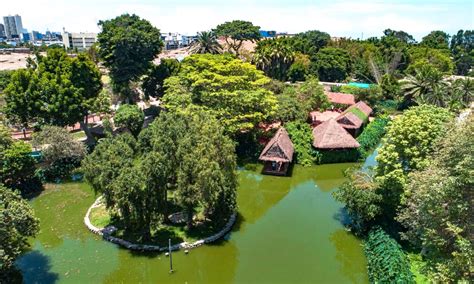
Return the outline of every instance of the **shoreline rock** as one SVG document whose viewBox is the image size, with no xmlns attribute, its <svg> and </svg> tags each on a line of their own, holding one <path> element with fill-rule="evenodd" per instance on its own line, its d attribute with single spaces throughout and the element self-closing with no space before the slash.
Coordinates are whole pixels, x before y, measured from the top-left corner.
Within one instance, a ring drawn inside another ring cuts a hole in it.
<svg viewBox="0 0 474 284">
<path fill-rule="evenodd" d="M 118 229 L 113 226 L 108 226 L 104 228 L 99 228 L 93 225 L 90 220 L 90 214 L 92 209 L 100 206 L 102 201 L 102 195 L 96 199 L 96 200 L 88 209 L 84 218 L 84 223 L 91 232 L 100 236 L 107 241 L 121 246 L 131 250 L 144 251 L 157 251 L 161 252 L 168 251 L 168 246 L 161 247 L 157 245 L 152 245 L 136 244 L 120 238 L 115 237 L 111 235 Z M 192 243 L 184 242 L 171 246 L 171 250 L 175 251 L 182 249 L 190 249 L 198 247 L 204 244 L 210 243 L 214 242 L 223 237 L 230 231 L 235 223 L 237 216 L 235 211 L 230 217 L 224 228 L 215 234 L 206 238 L 196 241 Z"/>
</svg>

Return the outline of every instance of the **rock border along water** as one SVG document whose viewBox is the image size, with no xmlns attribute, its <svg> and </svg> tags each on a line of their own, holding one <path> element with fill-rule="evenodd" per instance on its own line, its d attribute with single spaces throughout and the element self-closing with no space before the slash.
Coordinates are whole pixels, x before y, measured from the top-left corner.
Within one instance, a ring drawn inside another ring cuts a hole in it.
<svg viewBox="0 0 474 284">
<path fill-rule="evenodd" d="M 104 228 L 99 228 L 93 225 L 90 220 L 90 214 L 92 209 L 100 206 L 102 201 L 102 195 L 96 199 L 96 200 L 88 209 L 84 218 L 84 222 L 86 226 L 89 230 L 95 234 L 102 236 L 103 239 L 112 243 L 117 244 L 121 246 L 131 250 L 146 251 L 159 251 L 161 252 L 168 251 L 168 246 L 161 247 L 156 245 L 150 245 L 136 244 L 123 239 L 112 236 L 112 233 L 118 229 L 113 226 L 108 226 Z M 233 213 L 226 224 L 222 230 L 215 234 L 209 237 L 196 241 L 192 243 L 184 242 L 171 246 L 171 250 L 175 251 L 181 249 L 189 249 L 197 247 L 207 243 L 215 242 L 217 240 L 225 236 L 231 229 L 235 223 L 237 215 L 236 213 Z"/>
</svg>

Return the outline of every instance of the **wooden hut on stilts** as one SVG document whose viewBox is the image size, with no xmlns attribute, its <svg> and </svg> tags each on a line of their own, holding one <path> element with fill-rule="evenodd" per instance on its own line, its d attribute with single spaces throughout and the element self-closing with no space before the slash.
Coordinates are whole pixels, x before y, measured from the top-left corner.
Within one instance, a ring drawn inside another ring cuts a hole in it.
<svg viewBox="0 0 474 284">
<path fill-rule="evenodd" d="M 282 126 L 276 133 L 274 137 L 269 141 L 263 150 L 259 158 L 259 159 L 264 162 L 263 174 L 279 175 L 283 176 L 287 174 L 288 170 L 293 159 L 294 147 L 292 143 L 286 130 Z"/>
</svg>

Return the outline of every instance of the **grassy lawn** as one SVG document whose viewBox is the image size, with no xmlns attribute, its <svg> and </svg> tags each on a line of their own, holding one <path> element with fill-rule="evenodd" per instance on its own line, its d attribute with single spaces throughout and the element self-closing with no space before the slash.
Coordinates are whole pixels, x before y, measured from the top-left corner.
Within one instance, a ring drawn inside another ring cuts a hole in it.
<svg viewBox="0 0 474 284">
<path fill-rule="evenodd" d="M 415 277 L 415 282 L 418 283 L 431 283 L 427 277 L 422 273 L 421 268 L 423 267 L 424 263 L 424 262 L 419 254 L 412 253 L 408 253 L 408 258 L 410 262 L 411 266 L 410 269 L 413 274 Z"/>
<path fill-rule="evenodd" d="M 188 230 L 184 224 L 162 224 L 158 227 L 152 229 L 152 235 L 151 240 L 145 242 L 142 238 L 144 234 L 140 231 L 136 232 L 124 231 L 123 226 L 120 222 L 113 222 L 104 205 L 98 207 L 91 210 L 90 220 L 93 225 L 101 228 L 109 225 L 113 225 L 118 229 L 114 234 L 114 236 L 139 244 L 153 244 L 163 246 L 168 245 L 168 239 L 171 239 L 173 244 L 179 243 L 184 241 L 189 242 L 193 242 L 211 236 L 223 228 L 220 226 L 215 226 L 210 222 L 201 223 Z"/>
<path fill-rule="evenodd" d="M 90 219 L 91 223 L 98 227 L 102 228 L 105 227 L 111 223 L 111 218 L 104 205 L 99 207 L 94 208 L 91 210 Z"/>
<path fill-rule="evenodd" d="M 86 138 L 86 136 L 85 132 L 81 130 L 82 131 L 73 132 L 72 135 L 74 139 L 77 139 Z"/>
</svg>

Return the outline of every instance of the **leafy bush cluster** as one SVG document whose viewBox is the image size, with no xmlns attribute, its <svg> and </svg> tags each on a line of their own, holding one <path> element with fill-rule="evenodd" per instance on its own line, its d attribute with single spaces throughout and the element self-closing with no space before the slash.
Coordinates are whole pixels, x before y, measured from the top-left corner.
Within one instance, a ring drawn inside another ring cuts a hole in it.
<svg viewBox="0 0 474 284">
<path fill-rule="evenodd" d="M 368 125 L 357 139 L 360 145 L 358 149 L 359 153 L 359 158 L 365 158 L 369 155 L 370 151 L 374 149 L 376 145 L 378 145 L 382 137 L 386 133 L 385 129 L 387 125 L 390 120 L 388 117 L 384 116 L 385 117 L 378 117 Z"/>
<path fill-rule="evenodd" d="M 317 150 L 317 163 L 320 164 L 336 163 L 355 162 L 358 160 L 359 156 L 357 149 L 348 149 L 346 150 Z"/>
<path fill-rule="evenodd" d="M 410 270 L 410 264 L 406 256 L 398 243 L 380 228 L 377 227 L 370 231 L 365 243 L 365 252 L 368 262 L 368 269 L 369 279 L 371 283 L 415 283 L 413 275 Z"/>
<path fill-rule="evenodd" d="M 316 151 L 312 147 L 312 143 L 313 139 L 311 127 L 306 122 L 302 121 L 296 121 L 285 124 L 285 127 L 288 132 L 294 146 L 296 155 L 296 162 L 305 166 L 310 166 L 316 161 L 317 155 Z"/>
<path fill-rule="evenodd" d="M 399 102 L 396 100 L 383 100 L 385 101 L 380 101 L 375 104 L 373 109 L 375 114 L 389 114 L 393 113 L 397 111 L 399 107 Z"/>
<path fill-rule="evenodd" d="M 374 104 L 379 100 L 382 98 L 382 89 L 377 85 L 372 85 L 371 84 L 369 88 L 362 88 L 355 86 L 348 85 L 344 85 L 340 87 L 340 92 L 345 93 L 351 94 L 355 95 L 356 99 L 356 101 L 363 101 L 368 102 L 373 105 Z"/>
</svg>

